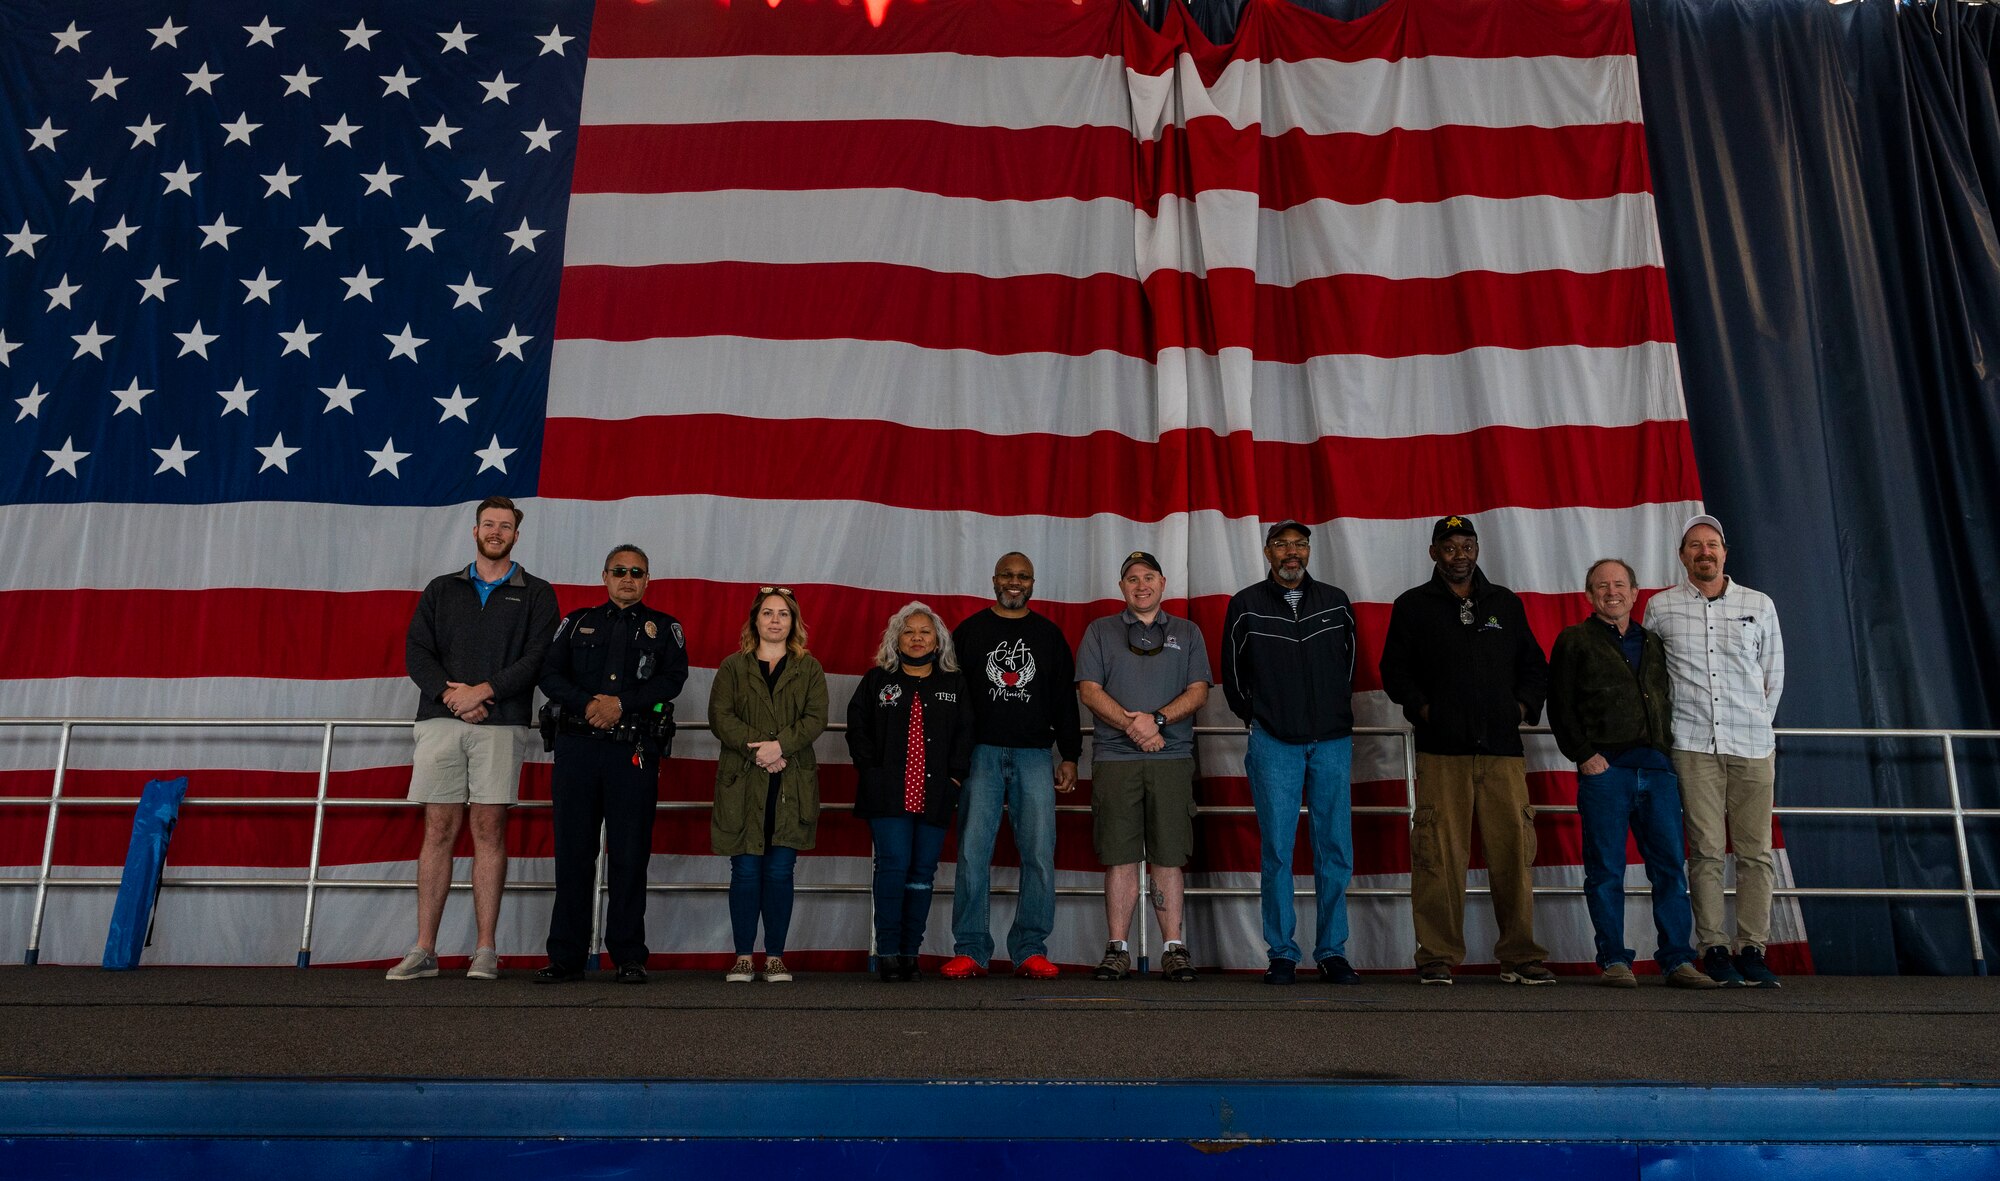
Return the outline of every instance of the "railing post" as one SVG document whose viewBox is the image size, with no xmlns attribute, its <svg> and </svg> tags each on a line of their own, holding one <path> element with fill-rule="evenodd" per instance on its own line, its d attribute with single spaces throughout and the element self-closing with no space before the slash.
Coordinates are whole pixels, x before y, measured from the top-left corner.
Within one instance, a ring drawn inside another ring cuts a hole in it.
<svg viewBox="0 0 2000 1181">
<path fill-rule="evenodd" d="M 74 723 L 66 721 L 62 723 L 45 832 L 43 849 L 32 908 L 30 934 L 23 961 L 26 966 L 36 966 L 39 958 L 39 946 L 52 867 L 53 848 Z"/>
<path fill-rule="evenodd" d="M 1952 811 L 1958 863 L 1974 964 L 1974 975 L 1987 975 L 1982 942 L 1974 881 L 1972 872 L 1952 734 L 1946 733 L 1941 736 L 1949 794 Z"/>
<path fill-rule="evenodd" d="M 612 967 L 604 950 L 607 863 L 606 838 L 600 825 L 600 848 L 598 853 L 592 902 L 593 924 L 590 952 L 585 961 L 587 968 L 592 957 L 598 957 L 598 968 L 607 970 Z"/>
<path fill-rule="evenodd" d="M 321 865 L 323 833 L 330 778 L 331 751 L 334 737 L 335 723 L 329 721 L 324 727 L 305 891 L 305 903 L 300 945 L 296 965 L 300 969 L 309 967 L 319 870 Z"/>
</svg>

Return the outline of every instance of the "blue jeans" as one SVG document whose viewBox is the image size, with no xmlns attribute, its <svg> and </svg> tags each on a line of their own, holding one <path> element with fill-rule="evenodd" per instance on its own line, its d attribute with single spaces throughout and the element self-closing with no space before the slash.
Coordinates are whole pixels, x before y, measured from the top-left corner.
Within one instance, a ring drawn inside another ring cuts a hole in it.
<svg viewBox="0 0 2000 1181">
<path fill-rule="evenodd" d="M 1353 874 L 1350 780 L 1352 738 L 1288 744 L 1253 724 L 1248 741 L 1246 766 L 1260 831 L 1262 924 L 1269 958 L 1301 962 L 1300 950 L 1296 942 L 1292 868 L 1302 802 L 1307 806 L 1316 902 L 1314 962 L 1344 954 L 1350 925 L 1344 896 Z"/>
<path fill-rule="evenodd" d="M 873 883 L 873 897 L 877 955 L 917 956 L 927 927 L 934 879 L 947 828 L 923 823 L 919 817 L 902 815 L 869 819 L 875 847 Z"/>
<path fill-rule="evenodd" d="M 766 955 L 780 956 L 784 953 L 794 900 L 794 868 L 798 851 L 788 847 L 769 845 L 765 854 L 741 854 L 730 857 L 729 905 L 736 954 L 744 957 L 753 953 L 760 917 L 763 923 Z"/>
<path fill-rule="evenodd" d="M 955 954 L 968 956 L 985 968 L 994 949 L 990 918 L 990 864 L 1003 809 L 1009 816 L 1020 859 L 1020 888 L 1015 918 L 1007 940 L 1009 959 L 1017 966 L 1030 956 L 1046 955 L 1046 942 L 1052 930 L 1055 903 L 1053 858 L 1056 826 L 1053 759 L 1049 750 L 976 745 L 960 799 L 960 828 L 954 890 L 953 923 Z"/>
<path fill-rule="evenodd" d="M 1674 771 L 1612 767 L 1596 776 L 1579 775 L 1577 800 L 1581 828 L 1585 895 L 1595 934 L 1598 966 L 1633 962 L 1636 952 L 1624 946 L 1626 834 L 1631 831 L 1651 884 L 1652 911 L 1658 938 L 1656 961 L 1663 974 L 1694 959 L 1689 941 L 1693 923 L 1683 859 L 1685 854 L 1679 786 Z"/>
</svg>

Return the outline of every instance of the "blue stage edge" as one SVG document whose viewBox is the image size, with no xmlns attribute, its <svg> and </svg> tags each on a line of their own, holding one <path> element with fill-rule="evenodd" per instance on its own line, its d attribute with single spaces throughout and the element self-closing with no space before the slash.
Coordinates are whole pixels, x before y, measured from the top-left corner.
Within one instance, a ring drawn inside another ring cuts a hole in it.
<svg viewBox="0 0 2000 1181">
<path fill-rule="evenodd" d="M 285 1176 L 291 1178 L 693 1177 L 745 1169 L 759 1177 L 1088 1175 L 1100 1169 L 1167 1177 L 1246 1178 L 1328 1169 L 1356 1177 L 1424 1176 L 1447 1169 L 1542 1179 L 1786 1177 L 2000 1178 L 2000 1086 L 1944 1083 L 1810 1087 L 1399 1085 L 1298 1082 L 899 1082 L 108 1080 L 0 1080 L 0 1176 L 13 1178 Z"/>
</svg>

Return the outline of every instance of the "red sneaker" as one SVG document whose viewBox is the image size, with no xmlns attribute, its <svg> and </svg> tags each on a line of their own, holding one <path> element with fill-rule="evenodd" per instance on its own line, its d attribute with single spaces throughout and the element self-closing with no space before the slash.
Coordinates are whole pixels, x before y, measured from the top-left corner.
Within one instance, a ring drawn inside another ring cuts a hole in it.
<svg viewBox="0 0 2000 1181">
<path fill-rule="evenodd" d="M 1015 975 L 1038 980 L 1057 979 L 1060 974 L 1060 969 L 1044 955 L 1037 954 L 1029 957 L 1015 968 Z"/>
<path fill-rule="evenodd" d="M 940 969 L 940 974 L 946 979 L 966 979 L 987 976 L 987 969 L 981 966 L 968 956 L 958 955 L 945 962 Z"/>
</svg>

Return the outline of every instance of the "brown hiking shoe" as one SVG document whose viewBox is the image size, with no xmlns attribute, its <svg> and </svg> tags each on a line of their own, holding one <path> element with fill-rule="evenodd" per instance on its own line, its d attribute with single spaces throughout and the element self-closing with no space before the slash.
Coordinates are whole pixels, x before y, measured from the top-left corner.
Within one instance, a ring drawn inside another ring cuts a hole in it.
<svg viewBox="0 0 2000 1181">
<path fill-rule="evenodd" d="M 1131 958 L 1129 951 L 1114 944 L 1108 944 L 1103 958 L 1093 972 L 1093 979 L 1100 981 L 1112 981 L 1123 980 L 1130 974 Z"/>
</svg>

